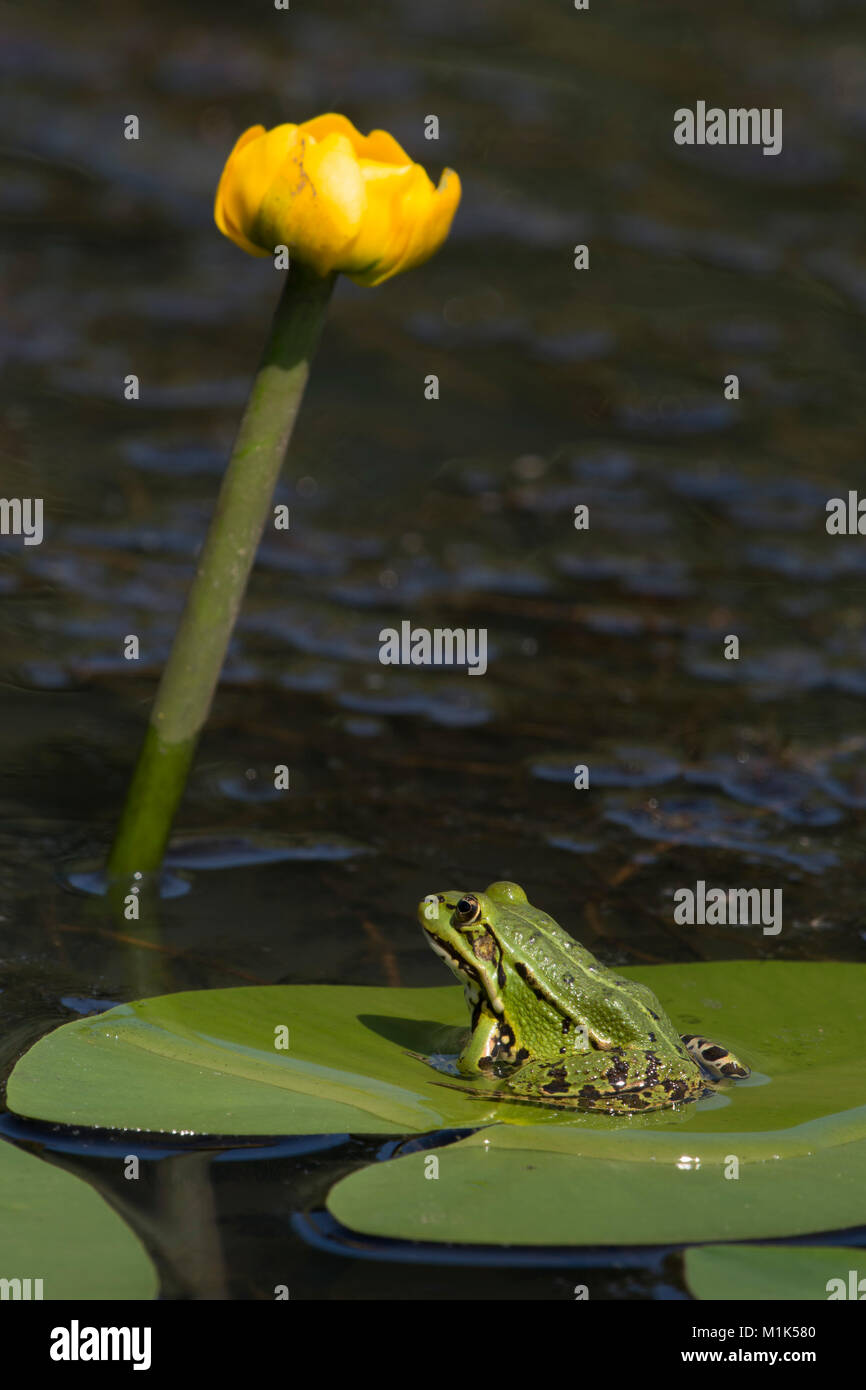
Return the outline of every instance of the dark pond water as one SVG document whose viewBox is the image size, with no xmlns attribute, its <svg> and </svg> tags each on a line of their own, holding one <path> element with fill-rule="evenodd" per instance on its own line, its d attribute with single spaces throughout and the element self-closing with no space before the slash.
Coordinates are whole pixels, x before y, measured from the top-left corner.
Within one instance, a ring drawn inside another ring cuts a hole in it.
<svg viewBox="0 0 866 1390">
<path fill-rule="evenodd" d="M 131 3 L 3 7 L 1 208 L 6 291 L 2 330 L 2 495 L 44 497 L 45 541 L 0 540 L 2 1034 L 5 1067 L 40 1034 L 96 1001 L 245 982 L 446 983 L 414 922 L 414 903 L 429 890 L 513 877 L 608 964 L 746 958 L 866 960 L 862 827 L 866 798 L 866 538 L 827 535 L 825 502 L 863 484 L 866 416 L 866 14 L 860 2 L 630 0 L 576 15 L 563 0 L 376 0 L 261 6 Z M 333 110 L 390 130 L 436 175 L 446 162 L 460 171 L 465 197 L 446 250 L 424 268 L 372 292 L 340 282 L 280 495 L 292 508 L 291 542 L 265 542 L 177 830 L 201 839 L 184 895 L 164 903 L 162 952 L 118 942 L 101 900 L 68 890 L 66 871 L 104 854 L 276 294 L 275 272 L 218 237 L 211 220 L 212 195 L 225 155 L 241 129 Z M 196 1156 L 154 1162 L 140 1196 L 168 1296 L 270 1298 L 277 1282 L 299 1297 L 571 1297 L 571 1270 L 464 1270 L 367 1262 L 314 1248 L 289 1219 L 320 1206 L 334 1177 L 378 1153 L 377 1142 L 346 1141 L 342 1149 L 209 1165 L 218 1243 L 180 1251 L 157 1175 Z M 698 880 L 784 889 L 783 933 L 674 926 L 671 893 Z M 377 633 L 407 618 L 417 625 L 488 628 L 487 675 L 381 667 Z M 672 111 L 697 102 L 784 108 L 784 151 L 675 146 Z M 683 1297 L 676 1267 L 659 1254 L 594 1273 L 593 1296 Z M 58 1160 L 110 1189 L 115 1160 L 79 1151 Z M 291 793 L 267 794 L 275 761 L 291 767 Z M 572 788 L 574 764 L 590 764 L 591 791 Z M 121 380 L 139 374 L 142 399 L 125 403 Z M 141 661 L 123 660 L 125 634 L 140 635 Z M 440 116 L 439 145 L 423 141 L 426 114 Z M 590 245 L 590 270 L 572 269 L 575 243 Z M 140 116 L 140 141 L 121 138 L 126 114 Z M 441 400 L 424 401 L 426 374 L 440 375 Z M 740 661 L 722 658 L 726 634 L 740 636 Z M 590 530 L 574 530 L 576 505 L 590 506 Z M 739 376 L 740 400 L 723 399 L 727 374 Z"/>
</svg>

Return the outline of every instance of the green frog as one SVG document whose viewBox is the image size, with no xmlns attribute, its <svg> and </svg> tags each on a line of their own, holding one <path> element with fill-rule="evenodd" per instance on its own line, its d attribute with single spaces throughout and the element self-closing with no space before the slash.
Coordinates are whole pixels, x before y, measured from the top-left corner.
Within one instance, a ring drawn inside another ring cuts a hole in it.
<svg viewBox="0 0 866 1390">
<path fill-rule="evenodd" d="M 418 907 L 419 921 L 432 947 L 462 983 L 471 1015 L 471 1035 L 456 1063 L 463 1076 L 496 1078 L 508 1098 L 562 1108 L 623 1114 L 655 1110 L 709 1094 L 727 1079 L 748 1077 L 751 1070 L 723 1047 L 697 1035 L 679 1035 L 651 988 L 608 970 L 544 912 L 532 906 L 520 885 L 504 881 L 491 884 L 484 893 L 452 891 L 429 895 Z M 490 1091 L 462 1088 L 489 1099 Z"/>
</svg>

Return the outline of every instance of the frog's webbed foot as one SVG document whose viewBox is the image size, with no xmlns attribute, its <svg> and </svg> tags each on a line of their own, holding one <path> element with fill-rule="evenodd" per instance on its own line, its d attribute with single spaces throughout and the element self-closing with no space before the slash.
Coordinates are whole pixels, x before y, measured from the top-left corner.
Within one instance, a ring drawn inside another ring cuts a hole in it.
<svg viewBox="0 0 866 1390">
<path fill-rule="evenodd" d="M 751 1069 L 724 1047 L 700 1035 L 681 1035 L 681 1040 L 694 1061 L 714 1079 L 737 1078 L 747 1078 L 751 1073 Z"/>
</svg>

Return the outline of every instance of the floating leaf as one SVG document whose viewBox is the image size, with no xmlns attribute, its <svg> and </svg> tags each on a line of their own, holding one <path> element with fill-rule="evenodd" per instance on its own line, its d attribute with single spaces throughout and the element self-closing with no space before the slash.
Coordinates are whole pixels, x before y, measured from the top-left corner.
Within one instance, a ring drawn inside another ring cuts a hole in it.
<svg viewBox="0 0 866 1390">
<path fill-rule="evenodd" d="M 77 1177 L 0 1140 L 0 1279 L 30 1280 L 30 1298 L 39 1296 L 34 1280 L 42 1280 L 42 1297 L 47 1300 L 152 1299 L 157 1295 L 157 1274 L 148 1254 L 130 1228 L 94 1190 Z M 23 1285 L 20 1296 L 27 1296 Z"/>
<path fill-rule="evenodd" d="M 271 986 L 179 993 L 130 1003 L 66 1025 L 43 1038 L 16 1065 L 6 1090 L 9 1109 L 27 1117 L 69 1124 L 153 1131 L 229 1135 L 349 1132 L 394 1134 L 435 1129 L 453 1121 L 458 1109 L 467 1127 L 475 1113 L 468 1098 L 437 1084 L 437 1072 L 410 1055 L 407 1049 L 455 1049 L 466 1010 L 461 991 L 448 987 L 424 990 L 323 986 Z M 276 1047 L 278 1029 L 288 1029 L 288 1049 Z"/>
<path fill-rule="evenodd" d="M 754 1067 L 754 1075 L 697 1104 L 631 1117 L 583 1114 L 464 1094 L 417 1055 L 456 1053 L 467 1025 L 466 1009 L 460 988 L 406 989 L 323 986 L 273 986 L 180 993 L 132 1003 L 65 1025 L 41 1040 L 18 1063 L 8 1083 L 9 1108 L 28 1117 L 76 1125 L 221 1134 L 416 1133 L 451 1127 L 468 1129 L 504 1121 L 516 1135 L 530 1127 L 565 1154 L 648 1161 L 683 1153 L 712 1162 L 727 1153 L 754 1159 L 780 1154 L 807 1154 L 817 1147 L 866 1139 L 866 1063 L 861 1046 L 866 1023 L 866 966 L 833 964 L 727 962 L 689 966 L 641 967 L 623 973 L 652 985 L 683 1031 L 703 1033 L 730 1046 Z M 274 1046 L 278 1028 L 289 1028 L 289 1049 Z"/>
<path fill-rule="evenodd" d="M 328 1209 L 337 1220 L 358 1233 L 398 1239 L 500 1245 L 645 1245 L 787 1236 L 866 1223 L 866 1139 L 791 1158 L 748 1161 L 746 1135 L 727 1136 L 732 1151 L 741 1153 L 739 1178 L 727 1177 L 730 1167 L 722 1158 L 699 1163 L 689 1156 L 690 1142 L 679 1162 L 673 1148 L 665 1162 L 579 1156 L 566 1150 L 566 1131 L 537 1127 L 518 1129 L 497 1125 L 435 1152 L 439 1175 L 430 1177 L 430 1150 L 361 1168 L 336 1184 L 328 1198 Z"/>
<path fill-rule="evenodd" d="M 730 1244 L 699 1247 L 685 1251 L 684 1266 L 686 1282 L 691 1292 L 699 1299 L 750 1301 L 803 1300 L 826 1301 L 832 1296 L 859 1300 L 866 1295 L 866 1249 L 844 1247 L 804 1247 Z"/>
</svg>

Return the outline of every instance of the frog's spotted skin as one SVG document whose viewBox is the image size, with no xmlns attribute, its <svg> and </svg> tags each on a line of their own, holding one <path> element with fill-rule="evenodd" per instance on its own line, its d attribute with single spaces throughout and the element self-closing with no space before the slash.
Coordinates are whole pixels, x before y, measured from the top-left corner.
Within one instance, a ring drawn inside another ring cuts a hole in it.
<svg viewBox="0 0 866 1390">
<path fill-rule="evenodd" d="M 697 1063 L 715 1079 L 748 1077 L 750 1069 L 744 1066 L 737 1058 L 721 1045 L 697 1035 L 681 1035 L 681 1040 Z"/>
<path fill-rule="evenodd" d="M 679 1035 L 649 986 L 626 979 L 605 968 L 547 914 L 531 906 L 522 887 L 499 881 L 482 893 L 447 892 L 429 895 L 419 906 L 419 919 L 432 947 L 464 985 L 473 1030 L 457 1064 L 463 1075 L 497 1079 L 508 1098 L 564 1108 L 624 1114 L 658 1109 L 709 1094 L 723 1078 L 749 1076 L 749 1069 L 721 1046 L 696 1035 Z M 490 1091 L 461 1087 L 489 1100 Z"/>
</svg>

